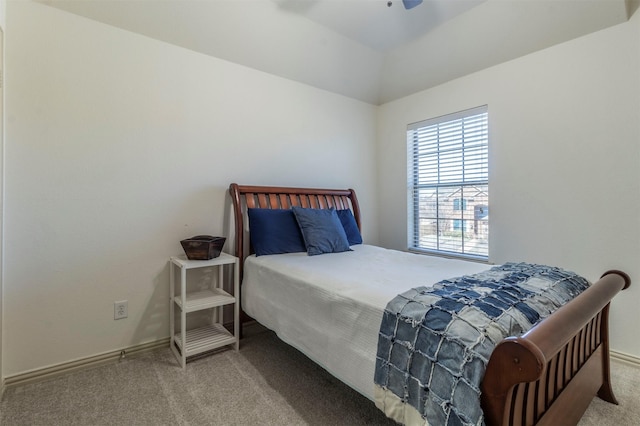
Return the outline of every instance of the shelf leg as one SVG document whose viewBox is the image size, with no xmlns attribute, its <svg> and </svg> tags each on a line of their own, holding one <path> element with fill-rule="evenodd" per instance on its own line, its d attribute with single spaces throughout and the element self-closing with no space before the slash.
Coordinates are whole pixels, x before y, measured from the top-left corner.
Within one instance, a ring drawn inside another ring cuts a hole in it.
<svg viewBox="0 0 640 426">
<path fill-rule="evenodd" d="M 186 367 L 186 308 L 186 268 L 180 268 L 180 274 L 181 296 L 181 339 L 182 340 L 181 363 L 182 368 L 185 369 Z"/>
<path fill-rule="evenodd" d="M 218 278 L 217 287 L 223 290 L 224 290 L 224 269 L 226 265 L 219 265 L 218 268 Z M 225 307 L 221 306 L 216 309 L 218 316 L 217 322 L 221 324 L 224 324 L 224 308 Z"/>
<path fill-rule="evenodd" d="M 235 297 L 234 310 L 234 335 L 236 339 L 235 348 L 237 352 L 239 350 L 240 336 L 240 323 L 239 318 L 240 306 L 241 300 L 240 302 L 239 279 L 239 261 L 237 258 L 234 264 L 234 272 L 233 276 L 234 290 L 233 296 Z"/>
<path fill-rule="evenodd" d="M 175 265 L 173 261 L 170 261 L 170 292 L 169 296 L 170 308 L 170 346 L 173 350 L 175 331 L 175 300 L 174 302 L 175 294 Z"/>
</svg>

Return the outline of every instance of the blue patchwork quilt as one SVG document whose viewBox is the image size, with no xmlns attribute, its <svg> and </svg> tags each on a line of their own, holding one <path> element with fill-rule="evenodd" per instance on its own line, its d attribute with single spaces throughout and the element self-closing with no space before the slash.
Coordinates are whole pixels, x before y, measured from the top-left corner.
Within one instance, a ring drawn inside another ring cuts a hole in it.
<svg viewBox="0 0 640 426">
<path fill-rule="evenodd" d="M 573 273 L 554 267 L 522 263 L 508 263 L 478 274 L 442 281 L 431 287 L 418 287 L 396 296 L 386 307 L 380 329 L 375 371 L 376 405 L 396 420 L 406 424 L 419 422 L 435 426 L 454 425 L 483 425 L 484 420 L 480 402 L 480 385 L 492 350 L 504 337 L 521 335 L 542 319 L 590 286 L 587 280 Z"/>
</svg>

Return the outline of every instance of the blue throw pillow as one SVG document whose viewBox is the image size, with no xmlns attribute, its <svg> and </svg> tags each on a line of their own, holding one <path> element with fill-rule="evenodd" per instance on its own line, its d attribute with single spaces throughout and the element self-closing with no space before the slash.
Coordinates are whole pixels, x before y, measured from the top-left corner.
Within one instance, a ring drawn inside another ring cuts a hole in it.
<svg viewBox="0 0 640 426">
<path fill-rule="evenodd" d="M 302 234 L 295 217 L 294 213 L 288 209 L 270 209 L 250 208 L 248 211 L 251 243 L 256 256 L 287 253 L 302 252 L 307 251 Z"/>
<path fill-rule="evenodd" d="M 337 214 L 341 222 L 346 234 L 350 246 L 351 245 L 362 244 L 363 240 L 359 229 L 356 222 L 354 215 L 350 209 L 345 209 L 343 210 L 337 210 Z"/>
<path fill-rule="evenodd" d="M 292 209 L 302 232 L 308 255 L 318 255 L 326 253 L 335 253 L 339 252 L 350 251 L 349 243 L 344 229 L 338 217 L 335 209 L 312 209 L 296 207 L 292 207 Z"/>
</svg>

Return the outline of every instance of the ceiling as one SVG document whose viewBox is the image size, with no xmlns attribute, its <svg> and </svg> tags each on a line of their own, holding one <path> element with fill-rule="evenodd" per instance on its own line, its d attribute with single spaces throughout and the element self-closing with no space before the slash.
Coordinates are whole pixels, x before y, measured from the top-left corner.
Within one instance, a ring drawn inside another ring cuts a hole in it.
<svg viewBox="0 0 640 426">
<path fill-rule="evenodd" d="M 403 0 L 271 0 L 277 3 L 280 9 L 300 14 L 315 22 L 378 51 L 386 51 L 397 47 L 425 34 L 442 23 L 485 1 L 486 0 L 426 0 L 421 4 L 409 10 L 404 9 Z"/>
<path fill-rule="evenodd" d="M 426 0 L 411 10 L 405 10 L 401 0 L 393 0 L 389 7 L 388 0 L 36 0 L 41 3 L 116 27 L 212 56 L 373 104 L 379 105 L 480 70 L 626 21 L 632 12 L 626 0 Z"/>
</svg>

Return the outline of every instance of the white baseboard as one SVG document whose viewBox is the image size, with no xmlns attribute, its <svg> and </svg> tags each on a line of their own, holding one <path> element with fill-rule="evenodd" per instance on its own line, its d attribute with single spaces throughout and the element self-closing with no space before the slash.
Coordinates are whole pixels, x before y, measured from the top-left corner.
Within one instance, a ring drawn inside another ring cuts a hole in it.
<svg viewBox="0 0 640 426">
<path fill-rule="evenodd" d="M 640 357 L 612 350 L 610 350 L 610 355 L 611 359 L 612 359 L 624 362 L 632 365 L 636 367 L 640 368 Z"/>
<path fill-rule="evenodd" d="M 19 374 L 0 379 L 0 399 L 7 387 L 8 387 L 41 381 L 72 372 L 96 367 L 105 364 L 117 362 L 120 358 L 123 350 L 127 357 L 139 355 L 143 353 L 162 348 L 166 348 L 169 344 L 169 337 L 163 339 L 101 354 L 77 360 Z M 624 362 L 640 368 L 640 357 L 613 350 L 609 350 L 611 359 Z"/>
<path fill-rule="evenodd" d="M 91 368 L 110 363 L 116 363 L 121 357 L 124 350 L 126 358 L 161 348 L 165 348 L 169 346 L 169 337 L 163 339 L 151 342 L 120 349 L 81 359 L 27 372 L 5 377 L 2 386 L 2 392 L 5 388 L 20 385 L 41 381 L 72 372 Z"/>
</svg>

